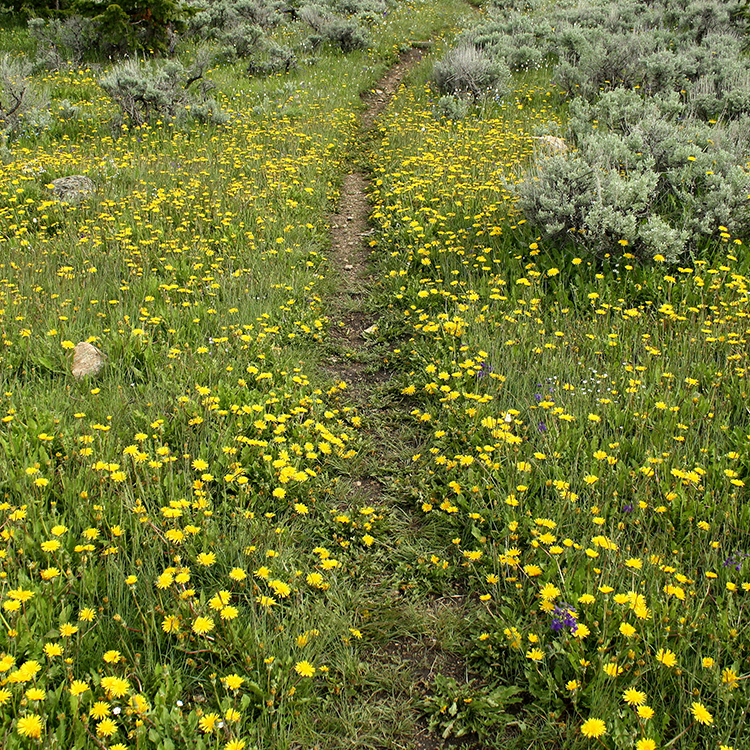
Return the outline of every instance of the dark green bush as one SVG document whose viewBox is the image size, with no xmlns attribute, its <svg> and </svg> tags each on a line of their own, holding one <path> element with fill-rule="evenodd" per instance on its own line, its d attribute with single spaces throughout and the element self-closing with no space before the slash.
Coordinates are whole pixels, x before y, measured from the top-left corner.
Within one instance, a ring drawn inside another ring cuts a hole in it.
<svg viewBox="0 0 750 750">
<path fill-rule="evenodd" d="M 121 56 L 137 50 L 149 53 L 162 53 L 172 49 L 189 13 L 187 6 L 176 0 L 120 0 L 116 4 L 99 0 L 76 0 L 70 3 L 59 3 L 55 12 L 49 9 L 28 21 L 30 34 L 37 40 L 39 58 L 47 66 L 58 67 L 68 61 L 78 64 L 83 61 Z M 35 7 L 31 11 L 41 10 Z"/>
</svg>

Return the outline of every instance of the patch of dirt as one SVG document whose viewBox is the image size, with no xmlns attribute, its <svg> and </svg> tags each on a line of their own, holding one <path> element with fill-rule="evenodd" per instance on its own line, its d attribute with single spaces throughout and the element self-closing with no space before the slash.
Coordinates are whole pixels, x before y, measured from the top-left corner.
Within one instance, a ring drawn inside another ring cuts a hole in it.
<svg viewBox="0 0 750 750">
<path fill-rule="evenodd" d="M 364 311 L 362 303 L 373 283 L 368 263 L 371 250 L 365 239 L 372 233 L 368 225 L 370 206 L 367 196 L 368 181 L 360 171 L 353 171 L 344 177 L 337 214 L 330 216 L 331 232 L 331 261 L 339 276 L 338 290 L 333 297 L 333 313 L 330 333 L 332 341 L 337 344 L 339 349 L 357 355 L 368 348 L 368 339 L 375 334 L 376 320 Z M 371 91 L 362 97 L 367 107 L 361 118 L 361 129 L 364 133 L 372 128 L 377 117 L 383 112 L 409 70 L 421 60 L 423 53 L 422 49 L 410 48 Z M 338 356 L 329 363 L 328 371 L 346 381 L 353 390 L 377 380 L 382 383 L 387 377 L 361 376 L 367 367 L 349 358 Z M 354 392 L 354 401 L 359 400 Z"/>
<path fill-rule="evenodd" d="M 399 62 L 392 66 L 382 79 L 378 83 L 376 87 L 362 97 L 368 107 L 362 117 L 363 128 L 370 129 L 379 115 L 384 111 L 392 97 L 396 92 L 406 74 L 422 59 L 425 48 L 429 47 L 429 43 L 417 43 L 408 50 L 401 54 Z"/>
<path fill-rule="evenodd" d="M 471 677 L 466 672 L 465 662 L 454 655 L 445 652 L 428 640 L 419 640 L 411 638 L 401 638 L 393 641 L 383 649 L 384 663 L 390 662 L 395 665 L 407 665 L 412 676 L 414 692 L 422 699 L 429 694 L 431 685 L 437 674 L 452 678 L 459 682 L 465 682 Z M 421 718 L 417 724 L 417 731 L 413 739 L 416 750 L 439 750 L 449 747 L 458 747 L 469 748 L 478 747 L 477 738 L 473 735 L 460 738 L 451 737 L 444 739 L 438 734 L 431 732 L 426 718 Z"/>
<path fill-rule="evenodd" d="M 370 265 L 371 249 L 367 240 L 373 233 L 368 224 L 370 205 L 367 198 L 368 182 L 362 173 L 355 170 L 344 177 L 338 211 L 330 217 L 331 233 L 331 264 L 337 276 L 337 286 L 330 299 L 331 309 L 329 334 L 333 350 L 325 369 L 334 377 L 346 382 L 348 399 L 361 411 L 366 408 L 372 414 L 384 407 L 373 398 L 378 388 L 389 381 L 391 374 L 373 346 L 377 336 L 377 318 L 366 310 L 365 302 L 374 283 Z M 439 647 L 436 640 L 405 637 L 393 640 L 375 658 L 396 668 L 399 664 L 408 671 L 411 681 L 410 696 L 425 697 L 435 677 L 439 673 L 463 682 L 469 679 L 464 661 Z M 363 138 L 373 128 L 377 118 L 385 109 L 409 70 L 421 60 L 424 50 L 413 47 L 404 54 L 371 91 L 362 96 L 367 108 L 360 119 Z M 356 476 L 348 481 L 347 501 L 376 505 L 384 501 L 384 480 L 374 476 Z M 407 740 L 419 750 L 436 750 L 450 746 L 474 747 L 476 738 L 444 739 L 430 731 L 426 720 L 421 719 L 414 736 Z M 434 606 L 461 606 L 463 599 L 460 595 L 448 601 L 435 602 Z"/>
</svg>

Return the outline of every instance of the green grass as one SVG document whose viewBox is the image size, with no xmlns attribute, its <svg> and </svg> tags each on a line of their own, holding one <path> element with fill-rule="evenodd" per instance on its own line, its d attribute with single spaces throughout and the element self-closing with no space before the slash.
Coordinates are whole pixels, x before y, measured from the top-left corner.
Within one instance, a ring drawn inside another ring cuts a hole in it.
<svg viewBox="0 0 750 750">
<path fill-rule="evenodd" d="M 605 747 L 670 746 L 738 743 L 742 734 L 748 631 L 743 618 L 750 586 L 744 555 L 748 517 L 744 499 L 747 468 L 747 264 L 740 238 L 717 237 L 710 252 L 683 268 L 642 267 L 627 258 L 604 266 L 573 257 L 534 236 L 514 209 L 512 185 L 532 156 L 534 126 L 560 115 L 542 80 L 518 81 L 518 90 L 495 109 L 458 123 L 432 118 L 433 92 L 417 87 L 402 93 L 382 123 L 383 142 L 372 155 L 374 218 L 380 231 L 382 328 L 400 335 L 393 353 L 401 371 L 400 388 L 422 442 L 402 483 L 434 546 L 421 554 L 423 578 L 466 592 L 469 630 L 462 652 L 484 686 L 520 686 L 527 698 L 501 742 L 523 747 L 540 732 L 563 747 L 589 747 L 602 727 L 585 721 L 603 720 Z M 654 718 L 641 717 L 623 700 L 627 690 L 639 691 L 638 700 L 659 707 Z M 462 725 L 481 732 L 481 720 L 465 712 Z M 480 682 L 475 699 L 486 695 Z"/>
<path fill-rule="evenodd" d="M 229 124 L 112 128 L 113 109 L 90 70 L 38 74 L 52 101 L 50 128 L 12 138 L 0 183 L 0 588 L 0 729 L 3 747 L 172 748 L 411 747 L 426 730 L 494 747 L 648 747 L 718 747 L 742 742 L 748 665 L 747 432 L 747 269 L 740 238 L 718 237 L 707 255 L 682 268 L 581 262 L 535 236 L 514 207 L 513 186 L 534 158 L 535 129 L 566 114 L 544 73 L 521 76 L 511 96 L 485 104 L 461 123 L 434 118 L 429 66 L 472 10 L 449 0 L 399 5 L 375 31 L 372 49 L 345 57 L 327 49 L 288 75 L 248 80 L 237 63 L 209 72 Z M 326 374 L 335 272 L 329 259 L 329 219 L 353 163 L 370 171 L 375 260 L 368 310 L 379 317 L 377 345 L 352 355 L 373 371 L 384 360 L 395 377 L 361 399 Z M 364 93 L 411 42 L 429 39 L 434 47 L 367 138 L 357 128 Z M 70 374 L 72 347 L 88 339 L 108 355 L 108 364 L 97 379 L 76 382 Z M 74 207 L 51 200 L 50 179 L 88 173 L 98 185 L 95 195 Z M 642 691 L 657 715 L 641 717 L 622 698 L 626 690 Z M 580 732 L 591 717 L 607 725 L 598 743 Z M 383 484 L 376 503 L 356 481 L 370 476 Z M 65 98 L 80 109 L 68 119 L 56 109 Z M 26 44 L 16 30 L 2 39 L 15 50 Z"/>
</svg>

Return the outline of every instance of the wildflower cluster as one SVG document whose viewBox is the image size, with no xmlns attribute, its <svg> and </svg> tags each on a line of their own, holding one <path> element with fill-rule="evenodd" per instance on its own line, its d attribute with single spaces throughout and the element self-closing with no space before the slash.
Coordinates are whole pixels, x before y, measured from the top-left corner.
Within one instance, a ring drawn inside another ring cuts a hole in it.
<svg viewBox="0 0 750 750">
<path fill-rule="evenodd" d="M 749 642 L 744 618 L 750 587 L 745 557 L 748 436 L 742 416 L 747 404 L 748 267 L 743 240 L 722 224 L 692 263 L 668 264 L 666 256 L 655 252 L 655 269 L 640 264 L 622 237 L 620 254 L 601 261 L 567 255 L 526 228 L 509 187 L 533 152 L 534 127 L 553 118 L 554 92 L 531 78 L 478 120 L 435 121 L 430 110 L 432 91 L 403 90 L 381 123 L 383 141 L 373 159 L 376 238 L 372 241 L 382 257 L 384 316 L 406 333 L 391 355 L 402 373 L 399 389 L 422 441 L 402 488 L 424 518 L 425 538 L 451 540 L 450 546 L 420 551 L 421 569 L 434 587 L 462 585 L 472 592 L 474 605 L 464 614 L 475 626 L 467 658 L 489 684 L 518 685 L 535 697 L 528 718 L 564 707 L 560 737 L 606 739 L 616 725 L 639 748 L 655 747 L 684 736 L 706 744 L 717 730 L 725 743 L 740 743 Z"/>
<path fill-rule="evenodd" d="M 341 56 L 325 49 L 293 82 L 251 82 L 228 66 L 213 71 L 217 100 L 228 117 L 224 122 L 174 121 L 155 114 L 113 127 L 114 106 L 99 85 L 102 75 L 86 68 L 38 74 L 51 96 L 50 123 L 40 132 L 21 129 L 2 149 L 6 164 L 0 177 L 0 512 L 0 726 L 5 746 L 68 744 L 77 747 L 191 746 L 239 750 L 257 741 L 286 743 L 291 719 L 313 706 L 312 697 L 340 691 L 340 679 L 363 639 L 361 612 L 351 609 L 346 585 L 372 564 L 388 527 L 380 504 L 351 498 L 341 477 L 360 452 L 362 416 L 347 400 L 347 383 L 320 374 L 317 364 L 329 324 L 324 305 L 329 206 L 337 200 L 349 144 L 354 140 L 360 88 L 376 82 L 378 53 L 363 54 L 361 66 L 348 67 Z M 416 16 L 427 34 L 433 22 L 426 2 L 392 14 L 384 42 L 391 54 Z M 93 343 L 107 358 L 96 376 L 72 377 L 71 360 L 81 341 Z M 52 179 L 85 174 L 96 189 L 66 203 L 53 192 Z"/>
</svg>

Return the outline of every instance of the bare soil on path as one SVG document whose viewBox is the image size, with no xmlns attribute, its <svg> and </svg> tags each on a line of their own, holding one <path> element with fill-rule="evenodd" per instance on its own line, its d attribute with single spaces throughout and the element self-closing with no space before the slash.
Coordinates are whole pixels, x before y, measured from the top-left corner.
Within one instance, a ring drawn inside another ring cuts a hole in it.
<svg viewBox="0 0 750 750">
<path fill-rule="evenodd" d="M 354 169 L 344 177 L 337 213 L 331 215 L 331 249 L 329 257 L 336 285 L 329 299 L 331 355 L 324 368 L 331 376 L 346 383 L 348 400 L 363 418 L 363 429 L 375 446 L 369 464 L 364 462 L 362 474 L 347 479 L 347 500 L 353 506 L 365 503 L 378 506 L 387 503 L 386 495 L 391 478 L 376 470 L 388 451 L 388 442 L 398 438 L 397 431 L 384 427 L 390 420 L 387 406 L 383 407 L 377 395 L 392 377 L 384 360 L 374 349 L 377 336 L 377 314 L 368 310 L 367 300 L 376 283 L 371 265 L 372 251 L 368 238 L 374 233 L 367 222 L 371 208 L 368 198 L 368 178 L 361 170 Z M 433 639 L 414 637 L 396 639 L 374 656 L 388 669 L 406 669 L 411 676 L 411 689 L 404 699 L 413 701 L 427 694 L 433 678 L 438 672 L 464 682 L 467 678 L 463 662 L 452 654 L 443 652 Z M 374 88 L 362 97 L 366 106 L 361 118 L 360 132 L 362 141 L 372 137 L 377 118 L 386 108 L 407 74 L 422 58 L 424 44 L 420 43 L 403 54 Z M 473 737 L 446 741 L 430 732 L 425 721 L 419 720 L 413 737 L 404 738 L 407 747 L 428 750 L 449 746 L 476 746 Z M 462 596 L 450 606 L 461 608 Z M 381 419 L 370 419 L 379 410 Z M 435 602 L 436 607 L 444 606 L 445 602 Z"/>
<path fill-rule="evenodd" d="M 374 335 L 375 318 L 365 312 L 365 301 L 374 283 L 369 263 L 371 252 L 367 239 L 371 232 L 368 226 L 370 207 L 367 195 L 368 179 L 361 171 L 355 170 L 345 176 L 337 213 L 331 216 L 331 264 L 340 279 L 332 299 L 331 336 L 340 353 L 333 356 L 327 367 L 329 372 L 347 383 L 350 397 L 355 404 L 362 404 L 365 396 L 372 392 L 372 388 L 388 379 L 388 374 L 383 372 L 367 373 L 372 369 L 362 362 L 368 346 L 368 338 Z M 423 57 L 422 49 L 412 48 L 401 55 L 400 59 L 363 99 L 366 107 L 361 117 L 360 131 L 364 139 L 374 126 L 376 119 L 385 109 L 406 75 Z"/>
</svg>

